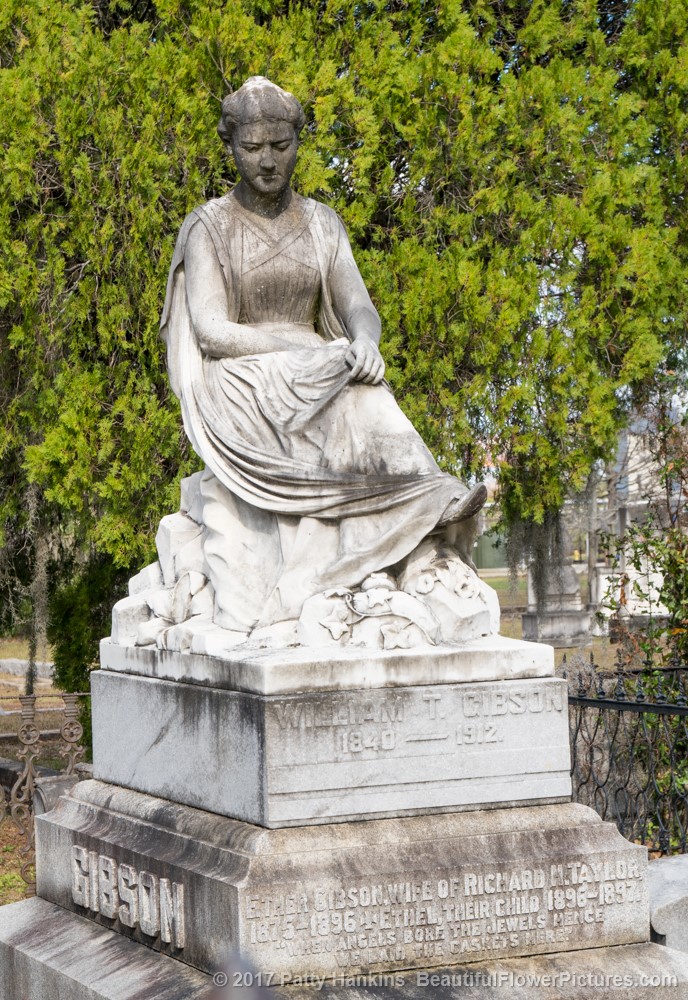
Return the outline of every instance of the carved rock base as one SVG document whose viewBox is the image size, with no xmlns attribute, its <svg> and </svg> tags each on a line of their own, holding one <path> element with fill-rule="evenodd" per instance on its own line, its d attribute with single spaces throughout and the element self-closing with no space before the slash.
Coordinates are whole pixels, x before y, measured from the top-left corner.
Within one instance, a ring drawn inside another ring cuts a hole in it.
<svg viewBox="0 0 688 1000">
<path fill-rule="evenodd" d="M 340 587 L 307 598 L 299 617 L 288 621 L 269 617 L 250 631 L 235 631 L 243 617 L 232 613 L 233 629 L 219 627 L 224 618 L 212 581 L 222 590 L 227 587 L 228 561 L 222 554 L 231 525 L 220 494 L 227 493 L 208 472 L 195 474 L 181 481 L 181 511 L 162 518 L 156 537 L 158 561 L 145 567 L 129 581 L 129 595 L 114 606 L 112 617 L 112 640 L 114 644 L 182 652 L 205 653 L 209 644 L 222 653 L 240 644 L 254 649 L 304 646 L 341 648 L 349 645 L 358 649 L 409 649 L 474 639 L 498 633 L 500 612 L 497 594 L 478 577 L 469 558 L 448 540 L 453 530 L 426 537 L 398 566 L 368 575 L 355 588 Z M 208 561 L 208 546 L 215 556 Z M 260 566 L 252 569 L 260 578 Z"/>
<path fill-rule="evenodd" d="M 627 842 L 589 808 L 571 804 L 273 830 L 267 830 L 94 781 L 81 783 L 50 812 L 37 818 L 38 892 L 39 896 L 206 972 L 218 971 L 230 947 L 277 982 L 300 976 L 336 976 L 419 969 L 648 941 L 647 850 Z"/>
</svg>

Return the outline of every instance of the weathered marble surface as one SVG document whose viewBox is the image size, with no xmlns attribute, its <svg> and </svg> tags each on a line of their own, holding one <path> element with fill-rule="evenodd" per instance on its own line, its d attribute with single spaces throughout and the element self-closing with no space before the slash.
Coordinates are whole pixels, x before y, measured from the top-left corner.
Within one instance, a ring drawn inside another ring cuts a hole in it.
<svg viewBox="0 0 688 1000">
<path fill-rule="evenodd" d="M 668 947 L 684 952 L 688 952 L 688 855 L 676 855 L 669 857 L 655 859 L 650 863 L 648 871 L 650 910 L 650 918 L 653 938 Z"/>
<path fill-rule="evenodd" d="M 499 611 L 496 596 L 475 574 L 470 555 L 478 527 L 476 518 L 488 495 L 484 483 L 469 488 L 441 469 L 384 382 L 380 319 L 364 284 L 341 221 L 331 207 L 301 196 L 290 187 L 305 115 L 297 99 L 263 77 L 253 77 L 223 101 L 218 131 L 231 153 L 241 180 L 232 191 L 193 210 L 183 222 L 173 254 L 160 326 L 172 391 L 179 397 L 186 435 L 206 469 L 182 483 L 181 510 L 162 519 L 157 538 L 158 562 L 133 578 L 131 594 L 113 609 L 113 642 L 199 653 L 212 624 L 224 631 L 224 651 L 243 641 L 258 646 L 328 645 L 396 649 L 467 639 L 498 632 Z"/>
<path fill-rule="evenodd" d="M 355 993 L 357 1000 L 418 1000 L 419 996 L 449 1000 L 495 1000 L 503 996 L 518 996 L 519 1000 L 590 1000 L 591 995 L 603 997 L 631 996 L 633 1000 L 684 1000 L 688 993 L 688 959 L 685 954 L 654 944 L 615 946 L 521 958 L 509 958 L 369 976 L 343 973 L 330 980 L 312 974 L 259 976 L 237 959 L 221 964 L 230 984 L 211 991 L 209 976 L 125 939 L 117 933 L 38 898 L 0 908 L 0 998 L 7 1000 L 148 1000 L 263 1000 L 351 1000 Z M 611 993 L 598 986 L 591 992 L 591 982 L 608 982 Z M 271 982 L 268 989 L 259 983 Z"/>
<path fill-rule="evenodd" d="M 570 796 L 568 719 L 566 682 L 551 678 L 497 682 L 384 687 L 364 690 L 306 692 L 266 696 L 101 670 L 92 674 L 93 748 L 94 777 L 176 801 L 268 826 L 311 824 L 339 820 L 565 799 Z"/>
<path fill-rule="evenodd" d="M 303 691 L 337 691 L 425 684 L 466 683 L 549 677 L 554 676 L 554 656 L 551 646 L 519 641 L 500 636 L 490 637 L 431 649 L 382 651 L 370 650 L 306 648 L 273 650 L 252 650 L 240 647 L 221 657 L 209 650 L 206 654 L 183 654 L 166 650 L 134 648 L 115 644 L 107 639 L 100 644 L 100 666 L 105 670 L 267 695 L 286 694 Z"/>
<path fill-rule="evenodd" d="M 333 651 L 351 646 L 357 649 L 386 650 L 437 646 L 458 641 L 466 641 L 499 633 L 500 610 L 497 596 L 460 557 L 457 550 L 437 535 L 422 541 L 394 570 L 361 575 L 356 586 L 341 586 L 310 595 L 300 606 L 296 618 L 272 623 L 269 619 L 253 629 L 227 627 L 231 615 L 218 615 L 211 552 L 232 537 L 234 547 L 245 552 L 251 537 L 245 511 L 246 539 L 237 535 L 237 524 L 228 522 L 225 533 L 216 522 L 214 533 L 208 534 L 208 494 L 217 489 L 208 485 L 208 474 L 198 473 L 182 481 L 181 511 L 163 518 L 156 536 L 158 560 L 130 579 L 129 594 L 113 607 L 111 640 L 115 645 L 155 648 L 168 651 L 229 655 L 236 646 L 253 648 L 316 647 Z M 247 558 L 233 579 L 236 605 L 240 603 L 238 591 L 251 592 L 261 586 L 266 567 Z M 315 558 L 319 543 L 316 531 L 301 555 L 304 564 Z M 226 516 L 219 500 L 212 505 L 214 521 Z"/>
<path fill-rule="evenodd" d="M 258 969 L 288 976 L 390 971 L 648 941 L 646 850 L 630 844 L 586 806 L 568 804 L 449 814 L 276 830 L 266 830 L 94 781 L 81 783 L 49 813 L 37 818 L 38 892 L 43 897 L 208 972 L 217 970 L 229 946 L 238 951 Z M 166 941 L 161 920 L 144 931 L 141 914 L 151 923 L 151 900 L 163 895 L 182 904 L 168 909 Z M 139 920 L 131 920 L 131 886 L 139 893 Z"/>
<path fill-rule="evenodd" d="M 211 977 L 172 959 L 159 954 L 43 899 L 35 898 L 0 907 L 0 999 L 5 1000 L 150 1000 L 210 1000 Z"/>
</svg>

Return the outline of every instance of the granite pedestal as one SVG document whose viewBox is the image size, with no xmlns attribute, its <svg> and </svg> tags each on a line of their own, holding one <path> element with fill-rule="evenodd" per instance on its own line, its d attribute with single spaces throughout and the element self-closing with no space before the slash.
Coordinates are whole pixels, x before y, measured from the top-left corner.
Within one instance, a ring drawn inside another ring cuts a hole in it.
<svg viewBox="0 0 688 1000">
<path fill-rule="evenodd" d="M 495 638 L 453 648 L 356 654 L 344 649 L 322 666 L 315 651 L 250 652 L 229 661 L 103 645 L 102 669 L 93 675 L 95 780 L 81 782 L 36 821 L 38 902 L 48 924 L 95 953 L 100 940 L 114 963 L 145 955 L 152 983 L 178 969 L 178 996 L 200 996 L 233 949 L 274 985 L 343 981 L 349 976 L 408 976 L 479 963 L 550 962 L 558 966 L 587 949 L 613 956 L 626 947 L 646 947 L 650 934 L 645 849 L 630 844 L 589 809 L 570 803 L 567 708 L 565 685 L 554 677 L 552 650 L 546 647 Z M 15 957 L 9 967 L 23 982 L 58 983 L 62 974 L 28 938 L 9 935 L 0 920 L 0 945 Z M 110 981 L 90 984 L 86 973 L 75 997 L 114 998 Z"/>
<path fill-rule="evenodd" d="M 494 638 L 441 652 L 443 675 L 431 652 L 365 659 L 344 656 L 336 684 L 321 675 L 314 684 L 309 662 L 292 654 L 253 655 L 219 670 L 213 659 L 194 656 L 194 672 L 184 680 L 174 679 L 183 655 L 146 651 L 139 655 L 139 675 L 131 671 L 135 650 L 103 646 L 103 668 L 92 676 L 94 778 L 268 827 L 432 813 L 446 810 L 566 801 L 570 795 L 568 718 L 565 682 L 544 674 L 551 671 L 551 649 Z M 503 679 L 481 682 L 488 661 Z M 422 684 L 423 675 L 443 680 Z"/>
<path fill-rule="evenodd" d="M 310 974 L 332 978 L 344 970 L 365 973 L 426 967 L 449 962 L 544 953 L 647 941 L 649 933 L 645 850 L 629 843 L 587 807 L 568 804 L 269 830 L 94 781 L 80 783 L 50 812 L 37 818 L 38 895 L 211 974 L 220 967 L 228 946 L 246 956 L 257 969 L 284 977 Z"/>
</svg>

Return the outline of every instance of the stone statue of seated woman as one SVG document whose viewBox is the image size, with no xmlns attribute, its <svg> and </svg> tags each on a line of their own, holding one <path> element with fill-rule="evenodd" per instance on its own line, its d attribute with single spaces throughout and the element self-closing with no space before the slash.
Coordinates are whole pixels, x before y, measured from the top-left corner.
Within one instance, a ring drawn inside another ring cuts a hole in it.
<svg viewBox="0 0 688 1000">
<path fill-rule="evenodd" d="M 231 192 L 194 210 L 184 222 L 174 252 L 161 324 L 172 387 L 181 402 L 185 431 L 206 469 L 182 483 L 182 512 L 163 519 L 157 539 L 160 560 L 131 581 L 130 597 L 115 608 L 114 641 L 212 653 L 246 641 L 254 645 L 347 644 L 391 648 L 471 638 L 498 630 L 496 596 L 476 577 L 470 557 L 478 515 L 487 495 L 482 483 L 471 490 L 440 469 L 384 382 L 384 363 L 379 351 L 380 321 L 357 267 L 344 228 L 332 208 L 299 195 L 290 188 L 304 115 L 297 99 L 262 77 L 253 77 L 223 102 L 218 134 L 231 149 L 241 181 Z"/>
</svg>

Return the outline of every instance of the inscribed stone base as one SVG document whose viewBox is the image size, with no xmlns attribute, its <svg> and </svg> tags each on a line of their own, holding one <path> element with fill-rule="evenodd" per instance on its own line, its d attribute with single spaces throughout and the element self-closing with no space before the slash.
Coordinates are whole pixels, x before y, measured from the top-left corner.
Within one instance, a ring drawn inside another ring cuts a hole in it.
<svg viewBox="0 0 688 1000">
<path fill-rule="evenodd" d="M 553 678 L 377 687 L 362 690 L 314 691 L 269 696 L 205 685 L 184 683 L 102 669 L 91 674 L 94 778 L 272 828 L 503 805 L 565 801 L 570 797 L 568 713 L 566 682 Z"/>
<path fill-rule="evenodd" d="M 240 953 L 259 971 L 281 977 L 379 973 L 648 941 L 647 850 L 625 841 L 615 828 L 584 806 L 569 804 L 267 830 L 91 780 L 78 784 L 52 811 L 36 818 L 38 895 L 208 973 L 220 968 L 228 947 Z"/>
</svg>

